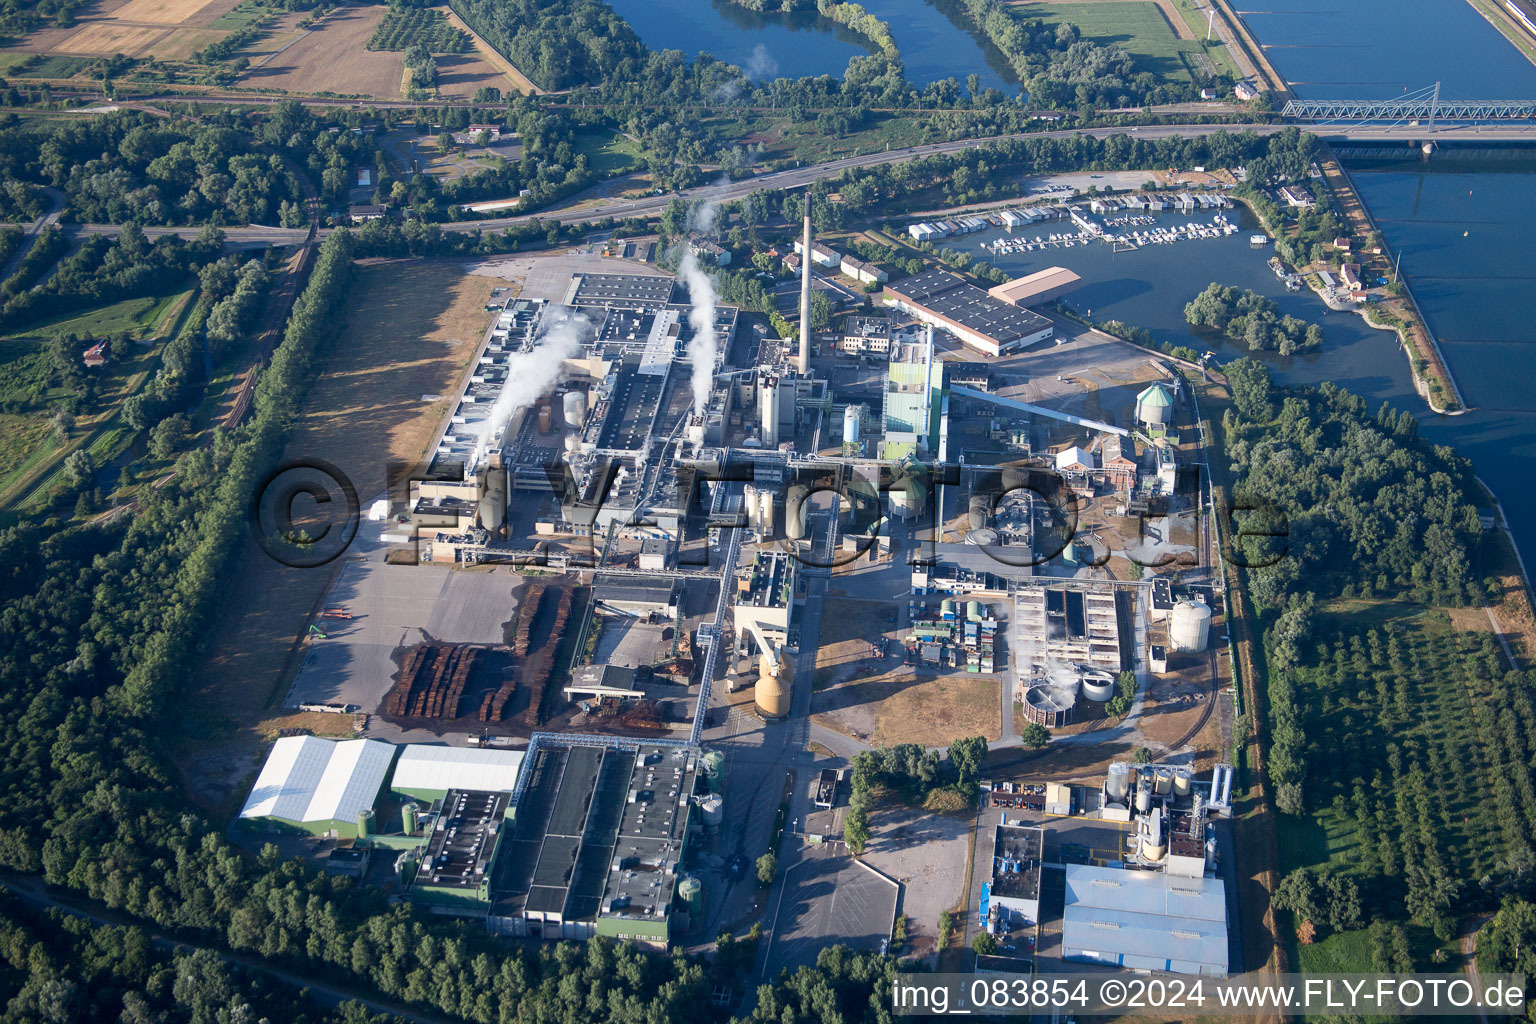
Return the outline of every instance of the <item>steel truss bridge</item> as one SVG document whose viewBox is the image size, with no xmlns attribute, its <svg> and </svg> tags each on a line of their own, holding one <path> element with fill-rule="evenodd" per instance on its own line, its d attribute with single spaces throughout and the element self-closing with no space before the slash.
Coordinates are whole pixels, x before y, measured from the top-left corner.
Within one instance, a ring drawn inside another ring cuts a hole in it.
<svg viewBox="0 0 1536 1024">
<path fill-rule="evenodd" d="M 1503 121 L 1536 120 L 1536 100 L 1458 100 L 1441 98 L 1439 82 L 1432 86 L 1388 100 L 1290 100 L 1282 111 L 1282 117 L 1299 120 L 1327 122 L 1418 123 L 1433 131 L 1436 121 Z"/>
</svg>

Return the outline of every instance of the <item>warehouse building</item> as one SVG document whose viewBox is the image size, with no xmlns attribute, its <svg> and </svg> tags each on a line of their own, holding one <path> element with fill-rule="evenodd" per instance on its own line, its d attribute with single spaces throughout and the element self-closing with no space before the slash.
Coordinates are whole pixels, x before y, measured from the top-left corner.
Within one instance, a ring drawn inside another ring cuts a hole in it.
<svg viewBox="0 0 1536 1024">
<path fill-rule="evenodd" d="M 951 333 L 967 345 L 991 356 L 1028 348 L 1052 339 L 1054 325 L 1043 316 L 1000 300 L 945 270 L 931 269 L 885 287 L 886 302 L 899 310 Z"/>
<path fill-rule="evenodd" d="M 1185 877 L 1159 872 L 1067 865 L 1062 945 L 1062 958 L 1119 966 L 1130 969 L 1193 974 L 1225 975 L 1230 971 L 1225 891 L 1220 877 Z"/>
<path fill-rule="evenodd" d="M 1004 823 L 996 826 L 991 874 L 982 891 L 979 918 L 989 933 L 1006 945 L 1015 932 L 1033 933 L 1040 920 L 1040 892 L 1043 829 Z"/>
<path fill-rule="evenodd" d="M 523 757 L 521 750 L 445 746 L 429 744 L 411 744 L 402 748 L 389 787 L 396 794 L 429 803 L 445 798 L 451 790 L 510 793 L 514 787 Z"/>
<path fill-rule="evenodd" d="M 502 838 L 491 872 L 489 926 L 494 933 L 545 939 L 585 939 L 599 934 L 663 948 L 668 941 L 670 918 L 679 878 L 679 863 L 687 840 L 698 750 L 678 743 L 536 737 L 525 762 L 511 827 Z"/>
<path fill-rule="evenodd" d="M 374 805 L 397 749 L 390 744 L 374 740 L 335 741 L 312 736 L 290 736 L 277 739 L 236 822 L 245 827 L 352 838 L 371 831 Z"/>
<path fill-rule="evenodd" d="M 1066 268 L 1053 267 L 995 286 L 986 293 L 998 300 L 1015 306 L 1030 307 L 1053 301 L 1077 289 L 1081 283 L 1080 276 Z"/>
</svg>

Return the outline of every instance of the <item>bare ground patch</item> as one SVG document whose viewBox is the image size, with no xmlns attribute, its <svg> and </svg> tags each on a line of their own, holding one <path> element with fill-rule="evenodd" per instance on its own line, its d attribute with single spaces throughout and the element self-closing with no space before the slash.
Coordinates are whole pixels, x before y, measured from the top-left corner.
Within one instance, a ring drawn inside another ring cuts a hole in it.
<svg viewBox="0 0 1536 1024">
<path fill-rule="evenodd" d="M 399 97 L 404 61 L 403 53 L 365 50 L 365 44 L 387 11 L 385 6 L 368 8 L 343 8 L 332 14 L 303 37 L 242 76 L 240 84 L 253 87 L 281 89 L 301 93 L 327 92 L 345 95 L 357 94 L 389 98 Z"/>
<path fill-rule="evenodd" d="M 453 394 L 491 317 L 482 309 L 497 281 L 467 274 L 454 264 L 386 261 L 363 266 L 348 298 L 344 331 L 329 347 L 322 372 L 308 396 L 305 414 L 285 452 L 286 458 L 321 458 L 336 465 L 351 479 L 364 503 L 384 489 L 386 467 L 391 460 L 415 460 L 426 450 L 447 408 L 447 400 L 423 403 L 423 394 Z M 229 582 L 231 595 L 212 636 L 206 661 L 190 682 L 179 761 L 188 780 L 196 780 L 193 797 L 219 810 L 250 772 L 262 742 L 278 729 L 318 723 L 267 710 L 284 691 L 303 648 L 297 641 L 346 557 L 314 570 L 280 566 L 248 540 L 240 573 Z M 352 720 L 346 716 L 321 716 L 318 725 L 344 731 Z"/>
</svg>

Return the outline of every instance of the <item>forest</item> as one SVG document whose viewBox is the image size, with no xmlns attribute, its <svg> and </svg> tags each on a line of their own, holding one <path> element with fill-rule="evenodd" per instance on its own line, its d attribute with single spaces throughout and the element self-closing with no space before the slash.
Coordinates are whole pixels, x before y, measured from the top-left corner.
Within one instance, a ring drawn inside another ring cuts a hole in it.
<svg viewBox="0 0 1536 1024">
<path fill-rule="evenodd" d="M 1253 291 L 1212 283 L 1184 307 L 1186 323 L 1216 331 L 1235 341 L 1245 343 L 1251 351 L 1274 351 L 1283 356 L 1318 350 L 1324 340 L 1321 327 L 1288 315 L 1280 316 L 1276 302 Z"/>
<path fill-rule="evenodd" d="M 402 51 L 420 45 L 432 54 L 447 54 L 469 52 L 472 42 L 466 34 L 453 26 L 441 11 L 431 8 L 411 7 L 392 4 L 366 44 L 367 50 Z"/>
<path fill-rule="evenodd" d="M 1236 537 L 1227 557 L 1243 569 L 1247 592 L 1263 624 L 1264 691 L 1269 727 L 1268 773 L 1282 822 L 1287 873 L 1274 900 L 1292 919 L 1304 969 L 1368 970 L 1378 963 L 1408 963 L 1429 971 L 1462 917 L 1513 895 L 1529 895 L 1536 876 L 1530 837 L 1536 833 L 1536 706 L 1530 697 L 1536 674 L 1511 670 L 1492 634 L 1454 611 L 1477 601 L 1484 585 L 1474 574 L 1482 528 L 1469 496 L 1475 486 L 1469 462 L 1451 449 L 1421 440 L 1414 417 L 1384 404 L 1372 415 L 1364 400 L 1332 384 L 1281 389 L 1262 365 L 1247 358 L 1226 365 L 1232 401 L 1221 420 L 1222 444 L 1233 474 Z M 1365 944 L 1342 938 L 1367 927 Z"/>
</svg>

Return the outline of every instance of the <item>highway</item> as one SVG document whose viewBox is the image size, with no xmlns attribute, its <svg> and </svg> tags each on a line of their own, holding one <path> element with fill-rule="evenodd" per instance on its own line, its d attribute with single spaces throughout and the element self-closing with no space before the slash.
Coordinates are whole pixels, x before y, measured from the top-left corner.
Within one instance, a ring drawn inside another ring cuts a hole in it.
<svg viewBox="0 0 1536 1024">
<path fill-rule="evenodd" d="M 727 202 L 739 200 L 759 189 L 801 189 L 819 178 L 832 178 L 849 168 L 901 163 L 941 153 L 954 153 L 1007 140 L 1035 138 L 1106 137 L 1121 134 L 1144 138 L 1192 137 L 1219 131 L 1276 134 L 1285 125 L 1224 123 L 1199 125 L 1152 125 L 1019 133 L 943 142 L 853 155 L 813 165 L 773 172 L 738 181 L 710 184 L 663 195 L 629 199 L 587 200 L 525 215 L 482 220 L 447 222 L 438 225 L 445 231 L 497 231 L 533 220 L 564 223 L 659 216 L 673 198 Z M 1419 126 L 1299 126 L 1332 142 L 1421 142 L 1428 133 Z M 1432 134 L 1436 142 L 1536 142 L 1536 125 L 1439 126 Z M 301 244 L 309 230 L 247 225 L 223 229 L 229 246 L 256 247 Z M 200 227 L 146 227 L 145 234 L 152 239 L 171 233 L 194 238 Z M 85 224 L 71 230 L 91 234 L 117 234 L 122 228 L 118 225 Z"/>
</svg>

